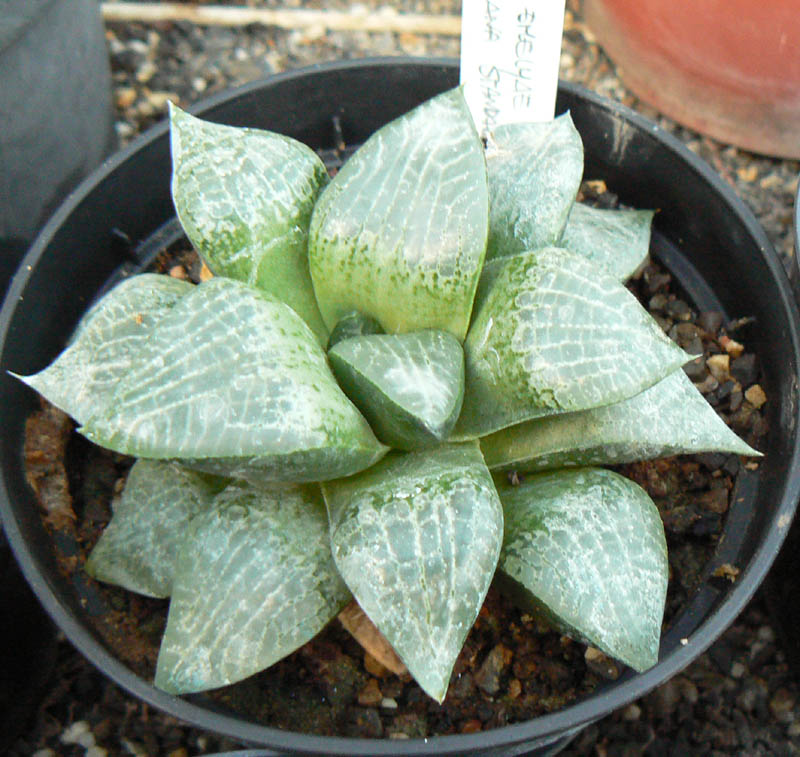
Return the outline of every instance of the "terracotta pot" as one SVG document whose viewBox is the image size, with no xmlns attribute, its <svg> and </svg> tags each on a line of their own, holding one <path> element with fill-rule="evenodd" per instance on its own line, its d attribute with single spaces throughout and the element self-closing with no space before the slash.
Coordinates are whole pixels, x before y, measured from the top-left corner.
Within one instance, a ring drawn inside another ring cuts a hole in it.
<svg viewBox="0 0 800 757">
<path fill-rule="evenodd" d="M 715 138 L 757 152 L 788 157 L 800 157 L 800 5 L 794 0 L 700 0 L 690 3 L 667 0 L 583 0 L 586 22 L 620 70 L 621 79 L 640 97 L 679 122 Z"/>
</svg>

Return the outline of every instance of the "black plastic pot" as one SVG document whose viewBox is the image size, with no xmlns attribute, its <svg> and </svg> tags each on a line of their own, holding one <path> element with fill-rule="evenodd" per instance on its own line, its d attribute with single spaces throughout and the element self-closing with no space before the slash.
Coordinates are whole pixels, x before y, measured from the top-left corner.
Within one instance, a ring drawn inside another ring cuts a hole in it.
<svg viewBox="0 0 800 757">
<path fill-rule="evenodd" d="M 24 421 L 38 402 L 32 392 L 5 374 L 7 369 L 26 374 L 40 369 L 58 353 L 85 308 L 123 267 L 138 266 L 176 233 L 169 191 L 169 158 L 165 124 L 156 127 L 87 180 L 52 219 L 31 250 L 13 282 L 0 319 L 0 404 L 1 452 L 0 505 L 10 541 L 27 576 L 48 611 L 76 646 L 109 676 L 140 699 L 195 725 L 278 751 L 352 755 L 487 753 L 512 756 L 556 742 L 653 688 L 686 666 L 715 640 L 742 609 L 763 578 L 788 530 L 800 491 L 800 446 L 798 438 L 797 378 L 800 365 L 799 314 L 781 264 L 755 219 L 710 168 L 672 137 L 629 110 L 567 83 L 560 85 L 558 111 L 569 109 L 586 145 L 586 177 L 603 178 L 624 204 L 658 208 L 652 252 L 673 272 L 700 308 L 721 310 L 729 317 L 752 316 L 755 323 L 738 333 L 763 364 L 769 432 L 759 470 L 740 474 L 719 548 L 707 568 L 709 576 L 719 564 L 732 563 L 742 570 L 736 583 L 708 580 L 664 634 L 659 664 L 642 675 L 629 672 L 582 701 L 553 714 L 493 731 L 402 742 L 324 738 L 270 729 L 221 711 L 202 697 L 175 698 L 156 689 L 117 661 L 94 634 L 76 590 L 57 573 L 52 544 L 43 528 L 20 464 Z M 360 143 L 380 125 L 457 82 L 457 66 L 453 61 L 384 59 L 329 65 L 281 75 L 213 99 L 195 109 L 212 120 L 285 132 L 334 157 L 333 148 L 343 138 L 348 145 Z"/>
<path fill-rule="evenodd" d="M 0 196 L 0 292 L 4 290 L 24 250 L 70 190 L 114 148 L 116 143 L 111 98 L 111 76 L 103 25 L 97 0 L 4 0 L 0 5 Z"/>
<path fill-rule="evenodd" d="M 800 604 L 796 601 L 800 590 L 800 520 L 795 519 L 783 546 L 765 582 L 765 594 L 770 613 L 789 663 L 796 678 L 800 679 Z M 796 193 L 793 217 L 794 231 L 794 253 L 790 262 L 789 274 L 796 300 L 800 303 L 800 226 L 800 186 Z"/>
</svg>

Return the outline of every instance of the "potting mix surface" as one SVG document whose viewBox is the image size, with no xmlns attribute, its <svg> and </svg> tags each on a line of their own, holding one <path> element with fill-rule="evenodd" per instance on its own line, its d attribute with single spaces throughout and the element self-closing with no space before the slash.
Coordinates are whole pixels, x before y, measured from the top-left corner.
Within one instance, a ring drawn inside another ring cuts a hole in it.
<svg viewBox="0 0 800 757">
<path fill-rule="evenodd" d="M 409 676 L 396 676 L 367 654 L 336 621 L 314 640 L 275 666 L 241 683 L 207 694 L 223 705 L 267 725 L 315 733 L 399 739 L 487 730 L 558 709 L 621 673 L 614 661 L 543 627 L 492 589 L 456 664 L 448 696 L 441 707 L 425 696 Z M 759 596 L 710 650 L 685 671 L 644 698 L 581 732 L 564 755 L 794 754 L 800 751 L 800 691 Z M 114 77 L 119 137 L 124 142 L 164 116 L 167 99 L 185 106 L 210 94 L 279 71 L 326 60 L 389 54 L 457 56 L 458 37 L 423 34 L 264 27 L 203 27 L 167 19 L 152 23 L 108 23 L 107 31 Z M 83 572 L 83 561 L 110 517 L 110 501 L 123 482 L 131 460 L 93 447 L 72 432 L 72 421 L 47 407 L 29 423 L 26 453 L 30 476 L 37 480 L 47 523 L 56 533 L 61 569 L 74 580 L 100 635 L 122 660 L 143 677 L 151 680 L 168 604 L 90 581 Z M 211 753 L 245 746 L 183 724 L 148 707 L 108 681 L 62 639 L 55 662 L 25 729 L 10 750 L 10 755 L 185 755 Z M 768 430 L 760 409 L 769 399 L 759 385 L 759 365 L 731 324 L 726 329 L 719 314 L 697 309 L 658 261 L 651 262 L 628 285 L 682 348 L 702 356 L 686 367 L 692 379 L 735 431 L 756 448 Z M 644 487 L 659 507 L 667 534 L 671 570 L 665 625 L 686 603 L 718 541 L 736 480 L 756 464 L 725 454 L 705 454 L 632 464 L 617 469 Z M 791 253 L 791 210 L 799 164 L 757 157 L 682 129 L 632 98 L 584 25 L 576 1 L 568 3 L 560 76 L 630 105 L 670 130 L 715 167 L 752 208 L 785 261 Z M 196 280 L 203 275 L 197 258 L 181 242 L 160 254 L 156 264 L 164 273 Z M 457 14 L 461 5 L 450 0 L 401 0 L 392 4 L 400 13 Z M 587 182 L 581 191 L 592 202 L 613 206 L 616 198 L 599 182 Z M 723 564 L 713 581 L 737 581 L 739 567 Z M 325 9 L 348 8 L 347 2 L 325 3 Z M 297 1 L 291 7 L 317 7 L 319 3 Z M 368 0 L 362 6 L 376 11 L 380 3 Z M 270 1 L 247 3 L 253 7 L 277 5 Z"/>
</svg>

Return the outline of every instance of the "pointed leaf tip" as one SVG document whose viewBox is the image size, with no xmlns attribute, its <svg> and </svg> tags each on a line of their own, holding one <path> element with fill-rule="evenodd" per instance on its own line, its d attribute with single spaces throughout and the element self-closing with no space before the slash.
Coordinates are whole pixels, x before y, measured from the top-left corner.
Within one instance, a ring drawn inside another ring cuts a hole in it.
<svg viewBox="0 0 800 757">
<path fill-rule="evenodd" d="M 528 477 L 517 487 L 500 481 L 498 489 L 504 510 L 506 527 L 499 568 L 516 600 L 544 616 L 564 632 L 597 647 L 641 672 L 657 663 L 668 576 L 667 549 L 663 526 L 657 508 L 640 486 L 608 470 L 587 468 L 570 471 L 556 471 Z"/>
<path fill-rule="evenodd" d="M 68 346 L 52 364 L 37 374 L 18 378 L 37 391 L 54 405 L 81 423 L 85 423 L 91 416 L 108 406 L 120 381 L 132 370 L 154 325 L 172 309 L 179 300 L 194 289 L 190 283 L 167 276 L 152 274 L 141 274 L 122 281 L 89 309 L 80 322 Z"/>
<path fill-rule="evenodd" d="M 572 207 L 559 245 L 601 266 L 619 281 L 624 281 L 634 273 L 648 256 L 654 211 L 648 210 L 613 209 L 600 209 L 576 202 Z"/>
<path fill-rule="evenodd" d="M 156 597 L 167 597 L 171 593 L 177 552 L 187 527 L 193 517 L 208 508 L 216 492 L 216 486 L 201 475 L 170 462 L 147 460 L 138 460 L 130 470 L 120 501 L 114 509 L 112 518 L 87 560 L 86 571 L 97 580 L 115 584 L 144 595 Z"/>
<path fill-rule="evenodd" d="M 327 519 L 318 486 L 254 486 L 240 482 L 233 484 L 216 497 L 210 508 L 192 521 L 178 555 L 167 625 L 159 654 L 155 684 L 169 693 L 186 693 L 214 688 L 236 682 L 268 667 L 311 639 L 352 599 L 334 566 L 327 537 Z"/>
<path fill-rule="evenodd" d="M 366 417 L 377 437 L 387 445 L 401 449 L 412 449 L 441 443 L 448 437 L 457 419 L 463 398 L 464 376 L 463 348 L 451 334 L 443 331 L 427 330 L 399 335 L 365 335 L 341 341 L 328 352 L 332 367 L 341 386 Z"/>
<path fill-rule="evenodd" d="M 465 343 L 466 381 L 464 405 L 454 433 L 459 438 L 484 435 L 531 418 L 612 404 L 641 392 L 692 358 L 665 335 L 656 322 L 621 283 L 583 258 L 560 248 L 546 248 L 489 262 L 486 267 L 476 302 L 476 313 Z"/>
<path fill-rule="evenodd" d="M 263 130 L 222 125 L 202 120 L 175 108 L 171 118 L 171 141 L 173 161 L 172 196 L 179 219 L 188 237 L 213 273 L 241 280 L 270 293 L 293 308 L 313 330 L 321 344 L 326 344 L 328 334 L 318 310 L 308 268 L 307 243 L 311 214 L 319 192 L 328 181 L 328 174 L 320 158 L 307 146 L 287 136 Z"/>
<path fill-rule="evenodd" d="M 487 150 L 487 162 L 490 204 L 490 221 L 487 260 L 512 255 L 558 243 L 580 186 L 583 169 L 583 144 L 568 112 L 549 122 L 510 124 L 501 126 L 492 133 Z"/>
<path fill-rule="evenodd" d="M 430 328 L 448 331 L 462 341 L 468 326 L 475 289 L 484 259 L 488 225 L 488 190 L 483 149 L 461 91 L 456 88 L 434 98 L 380 129 L 349 159 L 321 195 L 312 215 L 309 242 L 309 259 L 314 289 L 326 324 L 331 327 L 353 310 L 376 319 L 387 333 L 401 333 Z"/>
<path fill-rule="evenodd" d="M 710 451 L 718 451 L 750 456 L 761 456 L 730 429 L 703 397 L 681 368 L 645 391 L 619 403 L 598 408 L 536 419 L 501 430 L 482 439 L 480 444 L 488 466 L 494 471 L 511 471 L 525 472 L 579 465 L 617 464 L 674 455 Z"/>
<path fill-rule="evenodd" d="M 493 575 L 502 538 L 502 513 L 496 491 L 476 444 L 448 445 L 411 453 L 394 452 L 371 469 L 358 475 L 322 485 L 331 524 L 331 540 L 336 566 L 365 612 L 393 647 L 424 691 L 440 703 L 445 697 L 453 665 L 481 607 Z"/>
<path fill-rule="evenodd" d="M 116 451 L 141 457 L 181 460 L 190 467 L 222 475 L 258 480 L 315 481 L 349 474 L 367 467 L 387 451 L 375 438 L 368 425 L 336 383 L 323 352 L 309 328 L 289 307 L 267 294 L 230 279 L 216 277 L 193 288 L 153 329 L 138 359 L 118 385 L 109 409 L 92 416 L 80 431 L 91 440 Z"/>
</svg>

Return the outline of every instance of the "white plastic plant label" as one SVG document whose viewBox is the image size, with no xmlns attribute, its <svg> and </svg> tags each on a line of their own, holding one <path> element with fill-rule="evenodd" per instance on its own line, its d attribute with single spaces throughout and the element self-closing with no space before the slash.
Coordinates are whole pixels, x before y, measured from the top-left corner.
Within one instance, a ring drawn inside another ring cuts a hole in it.
<svg viewBox="0 0 800 757">
<path fill-rule="evenodd" d="M 465 95 L 478 130 L 484 136 L 501 124 L 529 121 L 547 121 L 554 117 L 565 6 L 565 0 L 463 0 L 462 10 L 461 59 L 461 82 L 465 88 Z"/>
</svg>

